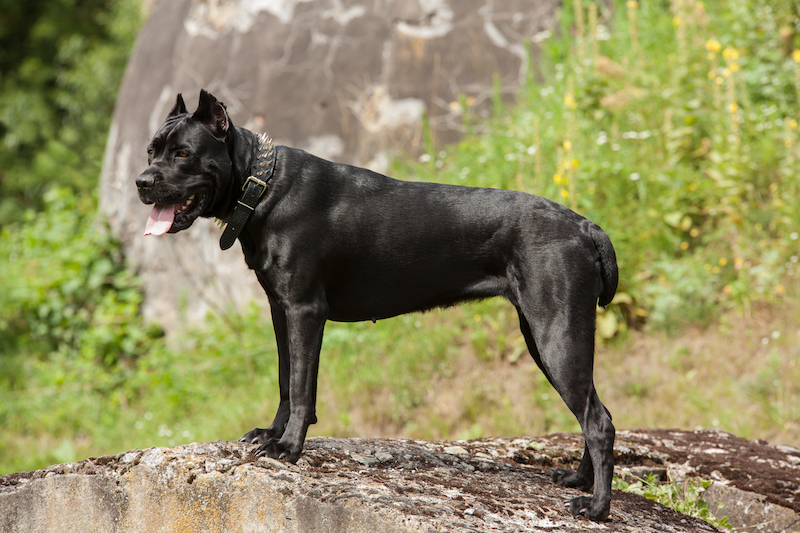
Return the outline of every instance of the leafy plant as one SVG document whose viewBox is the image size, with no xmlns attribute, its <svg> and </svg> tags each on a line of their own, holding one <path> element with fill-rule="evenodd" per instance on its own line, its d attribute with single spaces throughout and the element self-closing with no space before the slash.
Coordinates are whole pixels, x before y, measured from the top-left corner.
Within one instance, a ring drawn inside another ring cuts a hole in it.
<svg viewBox="0 0 800 533">
<path fill-rule="evenodd" d="M 94 192 L 101 167 L 105 142 L 113 110 L 116 93 L 138 30 L 142 22 L 142 9 L 140 0 L 32 0 L 24 2 L 0 0 L 3 16 L 0 20 L 0 226 L 18 219 L 26 207 L 42 208 L 42 194 L 50 183 L 86 193 Z"/>
<path fill-rule="evenodd" d="M 618 477 L 613 478 L 612 488 L 622 491 L 643 496 L 684 514 L 701 519 L 715 526 L 733 529 L 726 517 L 718 519 L 710 512 L 709 503 L 702 498 L 702 493 L 711 485 L 711 481 L 689 479 L 681 483 L 673 482 L 661 483 L 656 476 L 649 476 L 645 479 L 641 479 L 630 482 Z"/>
</svg>

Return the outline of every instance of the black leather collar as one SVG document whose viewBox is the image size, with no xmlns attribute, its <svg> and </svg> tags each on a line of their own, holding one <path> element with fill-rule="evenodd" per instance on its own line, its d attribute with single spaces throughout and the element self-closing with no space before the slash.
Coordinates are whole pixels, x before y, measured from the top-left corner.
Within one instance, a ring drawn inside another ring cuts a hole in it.
<svg viewBox="0 0 800 533">
<path fill-rule="evenodd" d="M 226 250 L 232 246 L 240 234 L 260 199 L 267 190 L 267 185 L 274 173 L 276 160 L 275 151 L 272 139 L 265 134 L 258 134 L 258 147 L 251 170 L 251 174 L 245 182 L 242 188 L 243 192 L 235 207 L 232 215 L 220 239 L 220 246 L 222 250 Z"/>
</svg>

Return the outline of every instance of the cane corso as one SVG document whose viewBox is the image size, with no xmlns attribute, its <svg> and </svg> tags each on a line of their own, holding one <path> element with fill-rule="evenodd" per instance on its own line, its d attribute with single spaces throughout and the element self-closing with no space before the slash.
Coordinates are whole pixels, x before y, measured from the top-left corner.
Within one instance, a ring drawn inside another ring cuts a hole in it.
<svg viewBox="0 0 800 533">
<path fill-rule="evenodd" d="M 613 243 L 599 226 L 557 203 L 534 195 L 514 191 L 395 180 L 369 170 L 323 160 L 301 150 L 272 145 L 270 138 L 233 125 L 224 105 L 204 90 L 195 113 L 189 113 L 181 96 L 148 147 L 148 167 L 135 181 L 143 203 L 154 205 L 144 233 L 158 235 L 186 230 L 197 217 L 215 217 L 228 224 L 220 242 L 224 250 L 239 239 L 248 267 L 254 271 L 269 299 L 279 358 L 280 403 L 271 426 L 247 432 L 240 440 L 258 445 L 255 454 L 295 462 L 300 456 L 309 425 L 316 422 L 315 408 L 319 355 L 326 321 L 373 321 L 407 313 L 454 305 L 462 301 L 502 296 L 516 307 L 522 332 L 530 354 L 580 423 L 586 444 L 578 471 L 555 469 L 552 478 L 560 485 L 594 493 L 568 501 L 570 512 L 600 521 L 609 517 L 615 432 L 610 414 L 598 398 L 593 381 L 596 304 L 609 305 L 617 289 L 618 273 Z"/>
</svg>

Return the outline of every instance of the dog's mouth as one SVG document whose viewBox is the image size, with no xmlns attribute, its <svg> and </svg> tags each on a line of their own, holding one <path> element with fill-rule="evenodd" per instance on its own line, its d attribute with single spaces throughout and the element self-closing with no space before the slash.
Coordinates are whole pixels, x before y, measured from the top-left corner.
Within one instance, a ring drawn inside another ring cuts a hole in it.
<svg viewBox="0 0 800 533">
<path fill-rule="evenodd" d="M 153 207 L 146 224 L 144 235 L 162 235 L 166 233 L 174 233 L 188 228 L 199 215 L 204 211 L 208 196 L 205 192 L 190 195 L 188 199 L 181 203 L 173 204 L 166 204 L 156 203 Z"/>
</svg>

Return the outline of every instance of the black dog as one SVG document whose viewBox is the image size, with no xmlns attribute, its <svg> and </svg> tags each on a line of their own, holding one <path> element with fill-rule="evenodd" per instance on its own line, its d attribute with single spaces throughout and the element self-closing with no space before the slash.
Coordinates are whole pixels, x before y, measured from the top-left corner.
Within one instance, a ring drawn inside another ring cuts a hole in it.
<svg viewBox="0 0 800 533">
<path fill-rule="evenodd" d="M 557 203 L 521 192 L 395 180 L 368 170 L 325 161 L 298 149 L 272 145 L 269 139 L 233 125 L 223 104 L 202 90 L 197 111 L 188 113 L 181 96 L 148 147 L 149 167 L 135 180 L 141 201 L 154 205 L 145 234 L 174 233 L 188 228 L 198 216 L 218 218 L 228 223 L 222 238 L 223 249 L 240 240 L 248 267 L 254 270 L 269 299 L 279 358 L 280 404 L 271 427 L 249 431 L 241 441 L 259 444 L 255 455 L 298 461 L 309 425 L 316 422 L 315 406 L 318 364 L 325 322 L 375 320 L 481 298 L 504 296 L 516 306 L 523 335 L 532 357 L 578 419 L 585 437 L 585 450 L 577 472 L 555 469 L 552 479 L 561 485 L 594 492 L 592 497 L 578 497 L 569 502 L 570 511 L 601 521 L 609 516 L 615 432 L 610 415 L 597 396 L 593 382 L 593 368 L 596 304 L 607 305 L 615 294 L 618 278 L 615 252 L 607 235 L 595 224 Z"/>
</svg>

